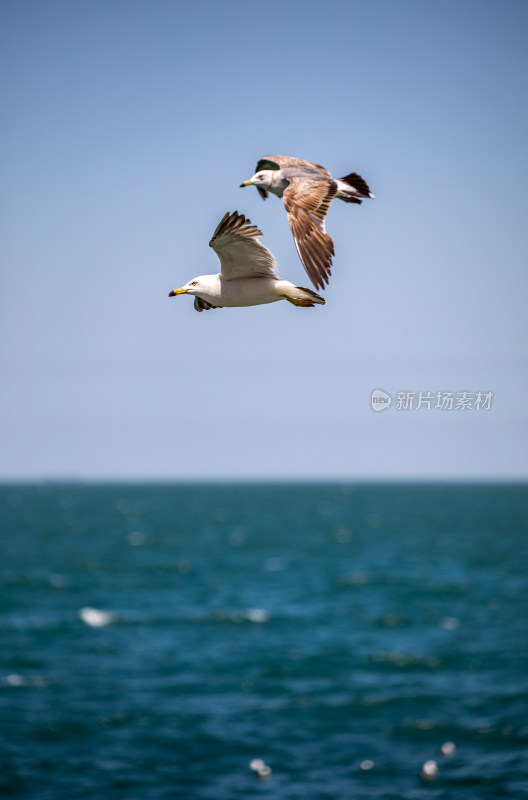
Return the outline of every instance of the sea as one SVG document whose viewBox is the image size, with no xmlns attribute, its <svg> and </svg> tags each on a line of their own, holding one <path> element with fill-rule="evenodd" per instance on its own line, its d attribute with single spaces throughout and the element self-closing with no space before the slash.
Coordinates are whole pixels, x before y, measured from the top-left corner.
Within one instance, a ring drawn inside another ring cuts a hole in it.
<svg viewBox="0 0 528 800">
<path fill-rule="evenodd" d="M 338 483 L 112 484 L 52 483 L 0 486 L 0 640 L 0 797 L 45 800 L 147 800 L 164 797 L 191 800 L 497 800 L 528 798 L 528 484 L 370 484 Z"/>
</svg>

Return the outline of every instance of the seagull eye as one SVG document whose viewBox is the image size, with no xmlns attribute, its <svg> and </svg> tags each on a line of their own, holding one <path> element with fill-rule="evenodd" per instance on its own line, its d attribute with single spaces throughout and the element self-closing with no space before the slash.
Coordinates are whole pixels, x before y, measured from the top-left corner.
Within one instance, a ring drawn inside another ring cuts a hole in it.
<svg viewBox="0 0 528 800">
<path fill-rule="evenodd" d="M 192 286 L 196 286 L 197 285 L 197 281 L 192 281 L 190 285 Z"/>
</svg>

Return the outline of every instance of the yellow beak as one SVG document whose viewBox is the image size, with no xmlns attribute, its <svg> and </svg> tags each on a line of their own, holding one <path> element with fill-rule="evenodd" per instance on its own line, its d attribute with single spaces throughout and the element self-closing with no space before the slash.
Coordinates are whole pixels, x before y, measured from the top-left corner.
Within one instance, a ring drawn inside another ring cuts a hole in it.
<svg viewBox="0 0 528 800">
<path fill-rule="evenodd" d="M 247 186 L 252 185 L 252 181 L 251 180 L 247 180 L 240 184 L 240 188 L 246 187 Z"/>
<path fill-rule="evenodd" d="M 183 288 L 179 288 L 179 289 L 174 290 L 169 293 L 168 297 L 176 296 L 180 294 L 187 293 L 188 290 L 187 290 Z"/>
</svg>

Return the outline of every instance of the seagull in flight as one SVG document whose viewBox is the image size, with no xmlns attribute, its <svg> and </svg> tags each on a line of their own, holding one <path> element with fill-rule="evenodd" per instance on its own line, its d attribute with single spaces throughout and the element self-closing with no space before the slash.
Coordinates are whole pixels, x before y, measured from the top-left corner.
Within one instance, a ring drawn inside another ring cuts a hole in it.
<svg viewBox="0 0 528 800">
<path fill-rule="evenodd" d="M 221 266 L 219 274 L 203 275 L 192 279 L 182 287 L 170 292 L 169 297 L 185 294 L 194 295 L 194 308 L 199 312 L 213 308 L 250 306 L 286 300 L 296 306 L 312 307 L 316 304 L 324 305 L 326 300 L 310 289 L 299 287 L 288 281 L 281 279 L 278 274 L 278 264 L 272 253 L 258 240 L 263 234 L 247 217 L 235 211 L 226 213 L 218 225 L 209 244 L 219 257 Z"/>
<path fill-rule="evenodd" d="M 242 183 L 241 187 L 255 185 L 263 199 L 267 198 L 269 192 L 283 198 L 291 230 L 299 256 L 308 275 L 316 288 L 324 289 L 329 279 L 334 251 L 333 241 L 326 231 L 325 218 L 334 197 L 349 203 L 360 204 L 363 199 L 375 198 L 365 180 L 355 172 L 335 180 L 328 170 L 320 165 L 302 159 L 285 156 L 267 156 L 259 160 L 254 176 Z"/>
</svg>

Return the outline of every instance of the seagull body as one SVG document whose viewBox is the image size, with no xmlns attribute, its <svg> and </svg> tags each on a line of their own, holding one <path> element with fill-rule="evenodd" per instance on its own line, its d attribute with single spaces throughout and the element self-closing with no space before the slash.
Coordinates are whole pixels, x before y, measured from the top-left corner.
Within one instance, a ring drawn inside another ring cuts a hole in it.
<svg viewBox="0 0 528 800">
<path fill-rule="evenodd" d="M 268 156 L 261 159 L 252 178 L 243 182 L 240 187 L 255 185 L 264 200 L 270 192 L 283 198 L 296 248 L 305 269 L 315 287 L 323 289 L 329 279 L 334 251 L 332 239 L 326 231 L 325 218 L 331 203 L 335 197 L 349 203 L 361 204 L 361 200 L 374 197 L 365 181 L 356 172 L 335 180 L 326 168 L 306 160 L 285 156 Z"/>
<path fill-rule="evenodd" d="M 225 280 L 220 273 L 216 275 L 205 275 L 196 277 L 184 287 L 175 291 L 170 296 L 186 293 L 195 295 L 198 300 L 204 301 L 204 308 L 235 307 L 244 307 L 274 302 L 283 299 L 290 299 L 284 295 L 288 289 L 295 288 L 293 283 L 276 278 L 268 277 L 240 278 L 233 280 Z"/>
<path fill-rule="evenodd" d="M 198 276 L 179 289 L 170 292 L 169 297 L 184 294 L 189 294 L 195 297 L 194 306 L 197 312 L 222 307 L 243 307 L 270 303 L 285 299 L 297 306 L 312 307 L 316 304 L 325 304 L 324 299 L 311 290 L 296 286 L 292 283 L 279 278 L 277 273 L 278 265 L 273 255 L 258 239 L 263 233 L 244 216 L 235 211 L 231 215 L 228 211 L 218 225 L 209 244 L 218 255 L 221 263 L 221 270 L 219 274 Z"/>
</svg>

